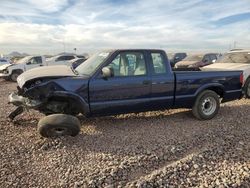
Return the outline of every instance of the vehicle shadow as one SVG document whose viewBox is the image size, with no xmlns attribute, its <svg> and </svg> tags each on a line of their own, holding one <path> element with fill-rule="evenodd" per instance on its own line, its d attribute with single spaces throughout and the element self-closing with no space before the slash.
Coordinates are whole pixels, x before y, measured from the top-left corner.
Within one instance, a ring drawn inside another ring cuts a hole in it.
<svg viewBox="0 0 250 188">
<path fill-rule="evenodd" d="M 89 150 L 99 152 L 103 149 L 103 152 L 110 152 L 115 154 L 117 148 L 119 148 L 120 153 L 127 153 L 126 150 L 127 146 L 131 147 L 135 150 L 138 148 L 144 148 L 152 149 L 153 145 L 160 143 L 164 141 L 165 145 L 169 145 L 184 141 L 185 140 L 193 140 L 194 137 L 201 137 L 206 136 L 208 132 L 212 134 L 218 132 L 223 133 L 227 132 L 231 135 L 231 131 L 239 131 L 250 128 L 249 126 L 238 126 L 237 124 L 247 125 L 250 121 L 250 117 L 242 115 L 250 113 L 250 105 L 232 106 L 226 106 L 221 107 L 219 114 L 215 118 L 206 121 L 202 121 L 195 119 L 190 111 L 186 109 L 165 111 L 150 112 L 135 114 L 131 114 L 93 118 L 86 119 L 82 116 L 78 116 L 82 125 L 81 132 L 77 137 L 64 140 L 64 144 L 69 145 L 73 143 L 78 147 L 85 147 Z M 105 143 L 109 143 L 109 148 L 105 147 Z M 93 142 L 96 147 L 92 147 Z"/>
</svg>

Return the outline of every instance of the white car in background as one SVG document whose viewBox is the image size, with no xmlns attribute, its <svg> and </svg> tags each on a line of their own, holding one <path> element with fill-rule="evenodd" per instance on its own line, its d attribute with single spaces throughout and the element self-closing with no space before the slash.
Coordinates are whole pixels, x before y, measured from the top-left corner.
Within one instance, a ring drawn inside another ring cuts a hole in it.
<svg viewBox="0 0 250 188">
<path fill-rule="evenodd" d="M 243 90 L 247 98 L 250 98 L 250 50 L 235 50 L 228 52 L 225 54 L 213 64 L 200 68 L 203 71 L 210 71 L 231 70 L 239 70 L 243 71 L 243 75 L 244 83 Z"/>
<path fill-rule="evenodd" d="M 0 58 L 0 67 L 1 65 L 10 64 L 10 61 L 4 58 Z"/>
<path fill-rule="evenodd" d="M 6 80 L 16 81 L 18 76 L 24 72 L 31 69 L 42 66 L 46 66 L 45 59 L 45 57 L 43 56 L 27 56 L 23 58 L 12 64 L 10 63 L 5 64 L 0 66 L 0 78 L 4 78 Z"/>
<path fill-rule="evenodd" d="M 69 65 L 69 61 L 71 61 L 71 60 L 84 57 L 85 58 L 84 56 L 71 54 L 62 54 L 64 55 L 60 55 L 54 56 L 50 58 L 46 59 L 47 64 L 50 65 Z"/>
</svg>

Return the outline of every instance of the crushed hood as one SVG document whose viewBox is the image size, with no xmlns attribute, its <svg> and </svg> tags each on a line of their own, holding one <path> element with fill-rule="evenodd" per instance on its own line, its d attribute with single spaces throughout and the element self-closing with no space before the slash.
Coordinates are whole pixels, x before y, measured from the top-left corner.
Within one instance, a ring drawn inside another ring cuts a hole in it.
<svg viewBox="0 0 250 188">
<path fill-rule="evenodd" d="M 0 70 L 3 70 L 12 65 L 13 64 L 7 63 L 9 64 L 5 64 L 0 66 Z"/>
<path fill-rule="evenodd" d="M 216 63 L 209 65 L 201 68 L 201 70 L 206 71 L 227 70 L 241 70 L 243 71 L 250 68 L 250 64 L 246 64 L 234 63 Z"/>
<path fill-rule="evenodd" d="M 25 83 L 30 80 L 37 79 L 35 78 L 53 77 L 58 77 L 73 76 L 77 76 L 69 66 L 62 65 L 58 66 L 48 66 L 35 68 L 27 71 L 21 74 L 17 79 L 18 84 L 21 89 Z"/>
</svg>

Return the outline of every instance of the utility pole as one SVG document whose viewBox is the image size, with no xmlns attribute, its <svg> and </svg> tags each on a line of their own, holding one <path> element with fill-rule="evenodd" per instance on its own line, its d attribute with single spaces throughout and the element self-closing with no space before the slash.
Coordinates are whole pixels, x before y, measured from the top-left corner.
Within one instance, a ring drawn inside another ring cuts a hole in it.
<svg viewBox="0 0 250 188">
<path fill-rule="evenodd" d="M 65 43 L 65 38 L 63 38 L 63 44 L 62 42 L 63 46 L 63 51 L 65 54 L 65 48 L 66 50 Z"/>
<path fill-rule="evenodd" d="M 77 48 L 74 48 L 75 53 L 76 55 Z"/>
<path fill-rule="evenodd" d="M 235 40 L 234 42 L 234 49 L 236 49 L 236 46 L 237 42 Z"/>
</svg>

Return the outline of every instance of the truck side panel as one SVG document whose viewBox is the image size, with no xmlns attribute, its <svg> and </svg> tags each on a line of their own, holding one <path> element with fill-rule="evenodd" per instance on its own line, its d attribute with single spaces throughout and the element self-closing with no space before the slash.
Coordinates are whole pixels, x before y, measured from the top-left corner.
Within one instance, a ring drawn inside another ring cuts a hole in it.
<svg viewBox="0 0 250 188">
<path fill-rule="evenodd" d="M 186 71 L 188 72 L 175 72 L 176 76 L 176 90 L 175 103 L 175 107 L 182 107 L 191 108 L 195 101 L 197 95 L 202 91 L 206 89 L 210 89 L 214 91 L 223 97 L 223 102 L 230 101 L 230 100 L 240 98 L 242 95 L 241 85 L 239 79 L 240 81 L 240 71 L 232 71 L 210 72 L 202 72 L 196 71 L 192 72 Z"/>
</svg>

